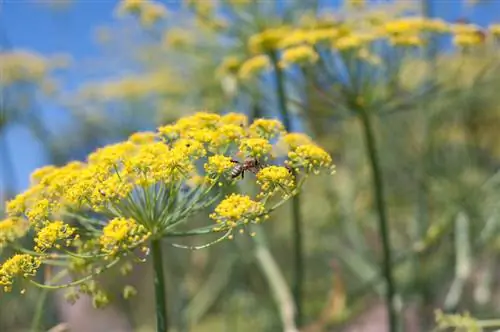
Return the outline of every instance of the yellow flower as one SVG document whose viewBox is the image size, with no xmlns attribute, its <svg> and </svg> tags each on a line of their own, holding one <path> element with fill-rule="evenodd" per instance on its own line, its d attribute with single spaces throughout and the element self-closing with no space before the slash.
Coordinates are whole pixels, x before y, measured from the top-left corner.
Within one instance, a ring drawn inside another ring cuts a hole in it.
<svg viewBox="0 0 500 332">
<path fill-rule="evenodd" d="M 474 46 L 480 44 L 482 44 L 484 40 L 484 37 L 478 32 L 474 33 L 459 33 L 455 35 L 453 39 L 453 43 L 458 46 L 465 47 L 470 46 Z"/>
<path fill-rule="evenodd" d="M 266 70 L 270 67 L 270 62 L 269 58 L 265 55 L 258 55 L 245 61 L 241 66 L 238 72 L 238 75 L 241 79 L 246 80 L 254 77 Z"/>
<path fill-rule="evenodd" d="M 242 127 L 234 124 L 227 124 L 225 125 L 221 125 L 214 133 L 213 131 L 212 140 L 210 143 L 211 146 L 216 149 L 224 149 L 229 145 L 233 143 L 238 145 L 240 141 L 245 135 L 245 131 Z"/>
<path fill-rule="evenodd" d="M 286 131 L 283 125 L 279 120 L 273 119 L 256 119 L 249 128 L 249 131 L 252 136 L 261 137 L 266 139 L 270 139 L 279 135 Z"/>
<path fill-rule="evenodd" d="M 185 30 L 180 28 L 172 28 L 166 32 L 163 38 L 163 42 L 165 46 L 176 48 L 181 48 L 193 44 L 194 40 L 193 35 Z"/>
<path fill-rule="evenodd" d="M 286 163 L 295 169 L 302 168 L 307 172 L 317 173 L 323 168 L 327 168 L 332 166 L 332 160 L 329 154 L 321 148 L 313 144 L 306 144 L 298 147 L 293 151 L 289 152 L 288 156 L 290 160 Z"/>
<path fill-rule="evenodd" d="M 195 160 L 205 156 L 206 155 L 206 151 L 202 143 L 204 140 L 188 139 L 178 139 L 174 144 L 173 148 L 178 150 L 185 154 L 185 156 L 191 160 Z"/>
<path fill-rule="evenodd" d="M 146 27 L 150 27 L 166 15 L 166 10 L 164 6 L 160 3 L 155 1 L 143 0 L 122 0 L 118 6 L 117 13 L 120 15 L 129 14 L 138 15 L 141 23 Z"/>
<path fill-rule="evenodd" d="M 55 166 L 51 165 L 43 167 L 37 169 L 33 171 L 30 177 L 31 183 L 33 185 L 37 184 L 45 177 L 49 175 L 57 169 Z"/>
<path fill-rule="evenodd" d="M 161 134 L 164 139 L 168 142 L 172 141 L 180 137 L 180 129 L 178 126 L 174 125 L 166 125 L 158 128 L 159 133 Z"/>
<path fill-rule="evenodd" d="M 67 247 L 70 243 L 70 238 L 75 235 L 76 229 L 68 225 L 61 221 L 55 221 L 46 224 L 43 228 L 38 231 L 34 241 L 36 242 L 35 251 L 42 252 L 55 246 L 57 249 L 60 245 L 55 243 L 59 241 L 66 241 L 65 244 Z"/>
<path fill-rule="evenodd" d="M 137 144 L 150 143 L 155 141 L 156 137 L 156 133 L 152 132 L 138 132 L 131 135 L 128 140 L 133 143 Z"/>
<path fill-rule="evenodd" d="M 363 8 L 366 4 L 366 0 L 345 0 L 346 4 L 349 6 L 356 8 Z"/>
<path fill-rule="evenodd" d="M 222 62 L 217 69 L 216 73 L 217 72 L 218 76 L 231 75 L 236 75 L 239 69 L 241 64 L 241 60 L 237 57 L 233 56 L 229 56 L 224 58 Z"/>
<path fill-rule="evenodd" d="M 221 117 L 221 122 L 224 124 L 232 124 L 244 127 L 248 125 L 248 119 L 246 115 L 239 113 L 227 113 Z"/>
<path fill-rule="evenodd" d="M 25 278 L 29 276 L 34 276 L 41 263 L 41 259 L 27 254 L 16 254 L 5 262 L 0 268 L 0 285 L 4 287 L 4 291 L 8 292 L 12 289 L 12 285 L 15 277 L 21 277 Z"/>
<path fill-rule="evenodd" d="M 424 40 L 418 35 L 414 34 L 408 34 L 406 35 L 399 35 L 393 36 L 389 38 L 390 43 L 395 46 L 421 46 L 424 44 Z"/>
<path fill-rule="evenodd" d="M 310 144 L 312 143 L 312 139 L 308 136 L 306 134 L 300 133 L 288 133 L 284 135 L 283 135 L 280 141 L 280 145 L 285 145 L 286 148 L 290 150 L 294 150 L 301 145 Z"/>
<path fill-rule="evenodd" d="M 318 55 L 312 47 L 306 45 L 297 46 L 292 48 L 287 49 L 283 52 L 282 57 L 280 62 L 280 66 L 284 68 L 290 65 L 294 64 L 298 64 L 302 65 L 309 64 L 313 63 L 317 61 L 319 57 Z"/>
<path fill-rule="evenodd" d="M 119 13 L 139 13 L 142 8 L 143 4 L 147 1 L 143 0 L 122 0 L 119 5 Z"/>
<path fill-rule="evenodd" d="M 278 49 L 279 42 L 291 31 L 288 27 L 279 27 L 277 28 L 268 29 L 262 32 L 257 34 L 250 37 L 248 41 L 248 48 L 252 54 L 264 53 Z"/>
<path fill-rule="evenodd" d="M 37 201 L 34 205 L 27 209 L 26 214 L 28 219 L 32 225 L 36 225 L 44 222 L 48 219 L 52 209 L 52 203 L 47 199 L 44 198 Z"/>
<path fill-rule="evenodd" d="M 0 74 L 0 86 L 4 86 L 12 84 L 16 82 L 31 82 L 36 83 L 41 81 L 45 77 L 49 70 L 49 60 L 36 53 L 22 50 L 14 50 L 10 51 L 3 51 L 0 55 Z"/>
<path fill-rule="evenodd" d="M 489 30 L 494 36 L 499 37 L 500 37 L 500 24 L 493 24 L 489 26 Z"/>
<path fill-rule="evenodd" d="M 272 145 L 270 144 L 268 140 L 261 138 L 248 138 L 242 140 L 240 144 L 239 150 L 245 154 L 245 155 L 259 158 L 264 156 L 270 153 L 272 149 Z"/>
<path fill-rule="evenodd" d="M 262 191 L 261 196 L 272 195 L 280 191 L 284 194 L 284 198 L 288 198 L 290 194 L 295 187 L 295 183 L 293 174 L 286 167 L 278 166 L 269 166 L 260 170 L 257 174 L 257 182 L 260 186 Z"/>
<path fill-rule="evenodd" d="M 4 247 L 9 243 L 19 238 L 23 237 L 26 233 L 29 227 L 29 223 L 25 219 L 19 218 L 13 217 L 15 218 L 8 218 L 0 221 L 0 250 Z"/>
<path fill-rule="evenodd" d="M 144 226 L 140 225 L 133 219 L 121 218 L 116 218 L 109 221 L 109 223 L 103 228 L 103 233 L 100 238 L 100 244 L 103 252 L 112 255 L 116 254 L 122 250 L 130 250 L 146 240 L 149 235 Z"/>
<path fill-rule="evenodd" d="M 353 34 L 342 37 L 337 40 L 333 42 L 333 47 L 341 51 L 346 51 L 359 48 L 368 44 L 375 40 L 378 36 L 374 34 L 364 34 Z"/>
<path fill-rule="evenodd" d="M 419 33 L 424 26 L 424 19 L 420 17 L 411 17 L 409 18 L 397 19 L 392 21 L 386 22 L 383 27 L 386 32 L 391 35 L 410 34 L 415 34 Z"/>
<path fill-rule="evenodd" d="M 215 155 L 209 157 L 207 162 L 204 166 L 205 171 L 210 175 L 221 175 L 228 172 L 233 168 L 235 164 L 232 162 L 230 157 L 228 157 L 221 155 Z"/>
<path fill-rule="evenodd" d="M 262 203 L 254 201 L 248 196 L 237 194 L 232 194 L 226 198 L 218 205 L 210 216 L 210 218 L 216 221 L 220 226 L 220 230 L 230 229 L 235 227 L 239 224 L 246 224 L 250 222 L 256 222 L 260 220 L 260 216 L 265 213 L 265 208 Z"/>
</svg>

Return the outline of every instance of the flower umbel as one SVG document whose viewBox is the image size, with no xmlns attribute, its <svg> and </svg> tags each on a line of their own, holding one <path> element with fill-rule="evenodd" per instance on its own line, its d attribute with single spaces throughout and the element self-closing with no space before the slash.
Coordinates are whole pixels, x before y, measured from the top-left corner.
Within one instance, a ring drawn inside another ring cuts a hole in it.
<svg viewBox="0 0 500 332">
<path fill-rule="evenodd" d="M 121 250 L 129 250 L 145 240 L 149 235 L 144 226 L 140 225 L 132 219 L 120 218 L 115 218 L 109 222 L 109 224 L 104 227 L 102 236 L 100 238 L 100 244 L 102 247 L 102 251 L 108 254 L 113 255 L 117 253 Z"/>
<path fill-rule="evenodd" d="M 270 196 L 276 193 L 281 192 L 287 199 L 294 189 L 295 185 L 294 177 L 290 170 L 285 167 L 279 166 L 270 166 L 262 169 L 257 173 L 257 182 L 261 188 L 261 196 Z"/>
<path fill-rule="evenodd" d="M 260 217 L 266 212 L 263 203 L 252 200 L 249 196 L 237 194 L 232 194 L 225 199 L 216 207 L 214 213 L 210 214 L 210 218 L 216 221 L 219 225 L 217 229 L 220 230 L 225 230 L 229 229 L 252 222 L 256 222 L 260 221 Z"/>
<path fill-rule="evenodd" d="M 24 278 L 35 275 L 42 261 L 38 258 L 27 254 L 17 254 L 12 257 L 5 262 L 0 268 L 0 286 L 3 286 L 5 291 L 10 291 L 15 277 L 22 277 Z"/>
</svg>

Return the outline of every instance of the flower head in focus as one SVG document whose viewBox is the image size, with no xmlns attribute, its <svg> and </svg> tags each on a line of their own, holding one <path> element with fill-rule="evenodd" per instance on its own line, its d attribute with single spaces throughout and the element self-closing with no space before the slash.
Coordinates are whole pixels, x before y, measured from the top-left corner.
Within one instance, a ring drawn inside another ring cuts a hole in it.
<svg viewBox="0 0 500 332">
<path fill-rule="evenodd" d="M 0 267 L 0 286 L 3 286 L 5 291 L 10 291 L 15 277 L 20 277 L 24 278 L 29 277 L 35 275 L 42 261 L 38 258 L 27 254 L 17 254 L 12 257 L 3 263 Z"/>
</svg>

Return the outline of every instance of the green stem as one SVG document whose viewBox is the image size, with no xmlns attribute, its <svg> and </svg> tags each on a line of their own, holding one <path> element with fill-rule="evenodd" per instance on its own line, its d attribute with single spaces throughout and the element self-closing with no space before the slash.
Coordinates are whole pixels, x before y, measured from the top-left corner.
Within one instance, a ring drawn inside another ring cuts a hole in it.
<svg viewBox="0 0 500 332">
<path fill-rule="evenodd" d="M 153 260 L 154 276 L 154 284 L 156 303 L 156 314 L 157 332 L 167 332 L 168 328 L 167 309 L 167 305 L 165 296 L 166 294 L 165 280 L 164 276 L 163 263 L 162 251 L 160 239 L 154 239 L 151 243 L 151 251 Z"/>
<path fill-rule="evenodd" d="M 296 314 L 295 321 L 297 326 L 300 327 L 303 319 L 302 308 L 302 301 L 304 273 L 303 254 L 303 240 L 302 223 L 300 211 L 300 198 L 298 194 L 293 196 L 291 210 L 292 208 L 292 221 L 293 225 L 292 229 L 293 235 L 293 252 L 295 263 L 295 270 L 293 288 L 293 292 L 296 309 Z M 286 130 L 290 133 L 291 127 L 290 114 L 288 109 L 285 88 L 285 79 L 284 74 L 281 68 L 278 64 L 278 56 L 276 52 L 271 52 L 269 55 L 275 71 L 276 79 L 276 87 L 278 98 L 279 109 L 282 120 Z"/>
<path fill-rule="evenodd" d="M 389 231 L 384 200 L 383 182 L 381 169 L 379 163 L 379 158 L 369 112 L 361 106 L 358 110 L 358 115 L 362 124 L 367 151 L 372 171 L 373 181 L 373 187 L 376 203 L 379 225 L 379 229 L 383 252 L 383 273 L 386 284 L 386 298 L 388 314 L 389 330 L 392 332 L 397 331 L 397 315 L 395 305 L 396 290 L 393 275 L 391 255 L 391 249 Z"/>
</svg>

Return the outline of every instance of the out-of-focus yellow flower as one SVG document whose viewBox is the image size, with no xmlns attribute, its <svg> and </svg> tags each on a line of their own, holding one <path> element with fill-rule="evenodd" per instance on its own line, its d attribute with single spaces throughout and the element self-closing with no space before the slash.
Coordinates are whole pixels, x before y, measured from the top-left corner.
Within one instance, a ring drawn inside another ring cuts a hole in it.
<svg viewBox="0 0 500 332">
<path fill-rule="evenodd" d="M 132 14 L 138 16 L 141 23 L 144 27 L 149 27 L 153 25 L 166 15 L 167 12 L 165 7 L 159 2 L 147 0 L 122 0 L 119 4 L 117 10 L 118 15 Z"/>
<path fill-rule="evenodd" d="M 304 65 L 313 63 L 317 61 L 319 57 L 315 50 L 310 46 L 304 45 L 300 45 L 302 46 L 298 46 L 284 50 L 281 58 L 280 65 L 281 67 L 285 68 L 290 65 L 295 64 Z"/>
<path fill-rule="evenodd" d="M 241 60 L 238 57 L 234 56 L 229 56 L 224 58 L 222 62 L 219 66 L 216 71 L 218 76 L 232 75 L 236 75 L 237 74 L 241 64 Z"/>
<path fill-rule="evenodd" d="M 499 37 L 500 37 L 500 24 L 493 24 L 489 26 L 489 30 L 494 36 Z"/>
<path fill-rule="evenodd" d="M 346 51 L 360 48 L 369 44 L 378 38 L 377 34 L 365 33 L 355 33 L 342 37 L 337 40 L 333 42 L 333 47 L 341 51 Z"/>
<path fill-rule="evenodd" d="M 143 5 L 148 1 L 146 0 L 122 0 L 119 5 L 119 11 L 122 13 L 135 13 L 139 14 L 141 10 Z"/>
<path fill-rule="evenodd" d="M 13 50 L 0 53 L 0 86 L 8 85 L 17 82 L 31 82 L 36 83 L 41 82 L 44 77 L 48 72 L 49 68 L 49 59 L 47 59 L 38 54 L 23 50 Z"/>
<path fill-rule="evenodd" d="M 24 236 L 29 228 L 29 223 L 25 219 L 19 218 L 13 217 L 15 218 L 8 218 L 0 221 L 0 250 L 4 247 L 9 243 L 14 241 Z"/>
<path fill-rule="evenodd" d="M 108 254 L 113 255 L 122 250 L 128 250 L 142 242 L 150 235 L 143 226 L 139 224 L 133 219 L 121 218 L 115 218 L 108 223 L 103 229 L 103 233 L 100 239 L 100 243 L 102 247 L 102 251 Z"/>
<path fill-rule="evenodd" d="M 293 174 L 285 167 L 279 166 L 269 166 L 260 170 L 257 174 L 257 182 L 261 188 L 261 197 L 270 195 L 274 195 L 276 193 L 281 192 L 285 197 L 289 197 L 295 187 L 295 183 Z"/>
<path fill-rule="evenodd" d="M 440 19 L 425 19 L 423 23 L 423 30 L 424 30 L 437 33 L 441 33 L 450 32 L 451 29 L 449 24 L 446 22 Z"/>
<path fill-rule="evenodd" d="M 424 43 L 424 41 L 419 35 L 415 34 L 405 34 L 401 35 L 396 35 L 389 38 L 390 43 L 395 46 L 422 46 Z"/>
<path fill-rule="evenodd" d="M 131 135 L 128 140 L 133 143 L 138 144 L 142 144 L 151 143 L 155 141 L 157 137 L 157 134 L 153 132 L 138 132 Z"/>
<path fill-rule="evenodd" d="M 278 49 L 280 41 L 290 32 L 289 28 L 285 26 L 281 27 L 264 30 L 263 32 L 254 35 L 249 38 L 248 44 L 248 48 L 252 54 L 266 53 Z"/>
<path fill-rule="evenodd" d="M 420 17 L 408 17 L 410 18 L 405 18 L 393 20 L 385 23 L 383 27 L 386 33 L 391 35 L 410 34 L 414 34 L 419 33 L 424 25 L 424 19 Z"/>
<path fill-rule="evenodd" d="M 358 8 L 364 8 L 366 4 L 366 0 L 345 0 L 346 5 L 351 7 Z"/>
<path fill-rule="evenodd" d="M 481 32 L 477 31 L 478 32 L 468 33 L 458 33 L 454 35 L 453 39 L 453 43 L 458 46 L 462 47 L 475 46 L 483 43 L 485 38 L 485 37 Z"/>
<path fill-rule="evenodd" d="M 248 124 L 248 119 L 246 115 L 241 113 L 227 113 L 221 117 L 221 122 L 225 124 L 232 124 L 237 125 L 242 127 L 246 127 Z"/>
<path fill-rule="evenodd" d="M 175 48 L 182 48 L 193 44 L 194 40 L 194 36 L 189 32 L 184 29 L 178 28 L 172 28 L 167 31 L 164 35 L 163 40 L 164 45 Z"/>
<path fill-rule="evenodd" d="M 27 254 L 17 254 L 12 257 L 3 263 L 3 264 L 0 268 L 0 286 L 3 286 L 6 292 L 10 291 L 15 277 L 22 277 L 24 278 L 35 275 L 42 261 L 38 258 Z"/>
<path fill-rule="evenodd" d="M 145 27 L 149 27 L 155 24 L 167 14 L 166 8 L 162 4 L 158 2 L 152 2 L 152 1 L 147 3 L 147 5 L 143 6 L 140 16 L 140 21 Z"/>
<path fill-rule="evenodd" d="M 300 45 L 304 44 L 313 45 L 318 43 L 327 42 L 331 42 L 337 38 L 340 33 L 338 29 L 331 27 L 326 28 L 299 29 L 297 29 L 292 31 L 284 36 L 279 42 L 279 48 L 286 48 Z"/>
<path fill-rule="evenodd" d="M 60 247 L 59 241 L 63 241 L 64 245 L 68 246 L 71 242 L 70 239 L 75 235 L 76 229 L 68 225 L 61 221 L 54 221 L 46 224 L 43 228 L 38 231 L 34 241 L 36 242 L 35 250 L 41 252 L 50 249 L 55 246 L 56 248 Z"/>
<path fill-rule="evenodd" d="M 247 224 L 251 222 L 259 222 L 261 215 L 265 212 L 265 208 L 263 204 L 253 200 L 248 196 L 237 194 L 232 194 L 225 199 L 218 205 L 210 216 L 210 218 L 216 221 L 220 226 L 219 230 L 225 230 L 233 228 L 241 224 Z"/>
<path fill-rule="evenodd" d="M 238 72 L 238 75 L 241 79 L 246 80 L 252 78 L 256 76 L 262 72 L 270 68 L 270 61 L 267 55 L 258 55 L 245 61 L 241 66 Z"/>
</svg>

